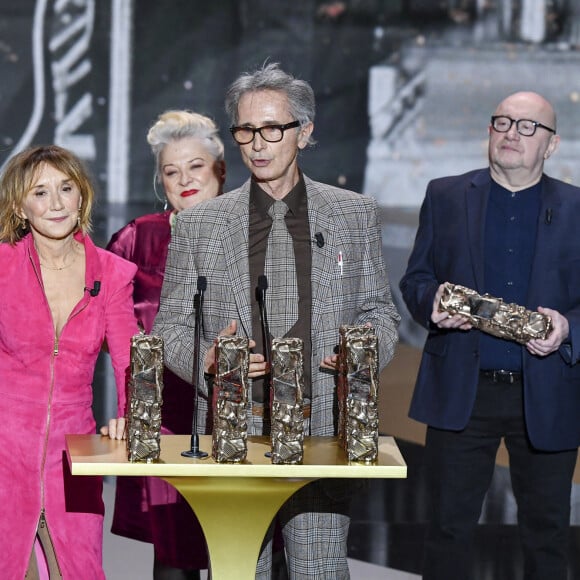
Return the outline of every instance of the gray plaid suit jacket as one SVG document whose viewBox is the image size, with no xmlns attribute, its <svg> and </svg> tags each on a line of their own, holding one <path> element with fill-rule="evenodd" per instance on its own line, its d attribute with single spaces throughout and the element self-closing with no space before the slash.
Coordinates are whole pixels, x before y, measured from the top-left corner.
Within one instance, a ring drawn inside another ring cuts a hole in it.
<svg viewBox="0 0 580 580">
<path fill-rule="evenodd" d="M 371 324 L 377 331 L 381 369 L 391 360 L 398 337 L 397 330 L 399 316 L 393 304 L 382 251 L 381 233 L 376 201 L 369 197 L 315 182 L 305 176 L 311 237 L 319 231 L 323 234 L 325 242 L 322 248 L 312 243 L 312 393 L 310 435 L 334 435 L 335 376 L 318 368 L 322 359 L 332 353 L 338 342 L 340 324 Z M 208 386 L 203 379 L 203 360 L 215 337 L 234 319 L 238 321 L 238 334 L 252 338 L 260 329 L 251 329 L 251 300 L 255 299 L 255 288 L 250 287 L 248 254 L 249 206 L 250 179 L 240 188 L 179 213 L 176 219 L 168 256 L 159 310 L 152 332 L 163 337 L 165 345 L 165 365 L 184 379 L 192 383 L 194 331 L 194 314 L 193 307 L 198 275 L 205 276 L 207 280 L 203 311 L 204 322 L 200 353 L 200 361 L 198 425 L 201 431 L 211 432 L 211 425 L 206 425 L 208 398 Z M 341 276 L 338 260 L 339 251 L 343 256 L 343 271 Z M 249 412 L 248 427 L 250 433 L 255 433 Z"/>
</svg>

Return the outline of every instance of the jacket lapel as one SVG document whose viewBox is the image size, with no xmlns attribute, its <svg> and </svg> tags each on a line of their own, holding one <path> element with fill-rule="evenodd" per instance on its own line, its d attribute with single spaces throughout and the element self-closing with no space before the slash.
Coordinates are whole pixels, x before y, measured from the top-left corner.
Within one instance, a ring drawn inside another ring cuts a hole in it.
<svg viewBox="0 0 580 580">
<path fill-rule="evenodd" d="M 476 289 L 479 290 L 483 288 L 484 282 L 484 256 L 485 220 L 487 205 L 489 197 L 490 178 L 489 171 L 482 171 L 474 176 L 465 193 L 466 200 L 467 226 L 473 273 Z"/>
<path fill-rule="evenodd" d="M 235 206 L 227 219 L 222 238 L 225 264 L 240 321 L 247 335 L 251 337 L 251 317 L 249 261 L 248 257 L 249 233 L 249 182 L 240 188 Z"/>
<path fill-rule="evenodd" d="M 539 295 L 545 282 L 545 272 L 549 269 L 551 260 L 551 250 L 555 247 L 554 236 L 558 235 L 558 222 L 561 218 L 561 199 L 557 192 L 557 182 L 544 175 L 542 183 L 540 212 L 538 218 L 537 234 L 527 299 L 527 304 L 535 309 L 541 301 Z"/>
<path fill-rule="evenodd" d="M 331 202 L 324 189 L 304 175 L 308 200 L 308 210 L 311 240 L 315 240 L 315 234 L 321 233 L 325 244 L 320 248 L 316 243 L 312 243 L 312 266 L 311 284 L 312 306 L 312 329 L 315 330 L 323 327 L 321 317 L 324 310 L 324 306 L 333 300 L 331 292 L 332 273 L 337 266 L 338 251 L 341 251 L 340 236 L 335 220 Z"/>
</svg>

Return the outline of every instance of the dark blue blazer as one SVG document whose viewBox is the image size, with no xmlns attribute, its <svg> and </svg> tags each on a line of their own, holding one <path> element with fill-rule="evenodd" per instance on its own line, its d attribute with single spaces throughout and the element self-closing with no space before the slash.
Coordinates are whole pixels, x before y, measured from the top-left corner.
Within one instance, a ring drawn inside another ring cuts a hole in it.
<svg viewBox="0 0 580 580">
<path fill-rule="evenodd" d="M 460 284 L 482 293 L 486 291 L 484 276 L 484 242 L 485 220 L 491 180 L 489 169 L 481 169 L 458 176 L 440 178 L 430 182 L 421 209 L 419 226 L 407 270 L 400 283 L 402 294 L 412 317 L 429 330 L 425 345 L 409 414 L 412 418 L 437 428 L 460 430 L 466 426 L 472 411 L 478 382 L 480 331 L 443 330 L 430 323 L 434 297 L 439 285 L 445 281 Z M 580 189 L 544 175 L 542 179 L 541 202 L 535 251 L 525 307 L 535 310 L 540 306 L 556 309 L 569 320 L 570 336 L 558 351 L 544 357 L 533 356 L 522 346 L 525 418 L 529 436 L 534 447 L 541 450 L 557 450 L 572 449 L 580 445 L 580 365 L 575 364 L 580 357 Z"/>
</svg>

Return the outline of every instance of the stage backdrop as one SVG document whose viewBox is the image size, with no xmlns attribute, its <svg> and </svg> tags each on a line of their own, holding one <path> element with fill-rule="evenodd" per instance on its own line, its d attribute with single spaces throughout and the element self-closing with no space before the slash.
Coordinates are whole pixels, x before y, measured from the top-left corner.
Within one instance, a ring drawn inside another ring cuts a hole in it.
<svg viewBox="0 0 580 580">
<path fill-rule="evenodd" d="M 228 132 L 229 123 L 222 108 L 226 86 L 240 73 L 270 60 L 312 83 L 317 96 L 316 147 L 303 153 L 301 164 L 314 178 L 377 196 L 384 207 L 418 207 L 427 179 L 485 162 L 483 144 L 490 111 L 507 91 L 523 88 L 541 90 L 556 101 L 562 120 L 562 158 L 577 158 L 578 118 L 580 78 L 577 74 L 580 7 L 571 0 L 444 0 L 355 0 L 340 2 L 313 0 L 216 0 L 209 2 L 185 0 L 4 0 L 0 7 L 0 166 L 15 151 L 32 143 L 56 142 L 72 149 L 89 163 L 98 182 L 102 204 L 153 203 L 152 160 L 144 136 L 159 113 L 169 108 L 190 108 L 211 116 L 218 123 L 227 146 L 227 187 L 236 187 L 247 176 Z M 554 172 L 575 181 L 578 170 L 561 162 Z"/>
</svg>

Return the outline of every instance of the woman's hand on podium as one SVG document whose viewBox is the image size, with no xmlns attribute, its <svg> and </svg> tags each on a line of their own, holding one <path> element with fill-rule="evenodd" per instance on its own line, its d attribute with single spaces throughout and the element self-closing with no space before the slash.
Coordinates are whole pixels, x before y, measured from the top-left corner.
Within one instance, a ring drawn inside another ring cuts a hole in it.
<svg viewBox="0 0 580 580">
<path fill-rule="evenodd" d="M 107 436 L 111 439 L 121 440 L 126 438 L 126 421 L 125 417 L 119 417 L 110 419 L 108 425 L 100 427 L 100 434 L 103 436 Z"/>
</svg>

